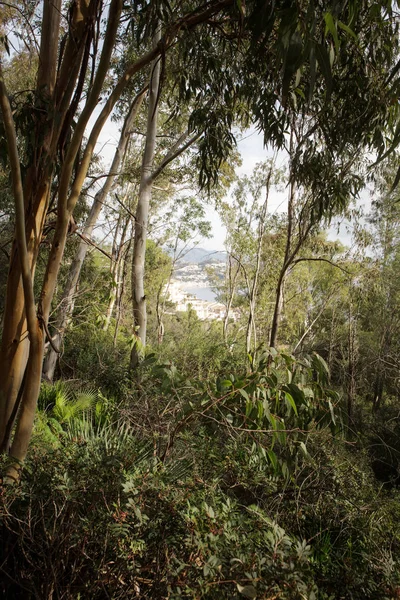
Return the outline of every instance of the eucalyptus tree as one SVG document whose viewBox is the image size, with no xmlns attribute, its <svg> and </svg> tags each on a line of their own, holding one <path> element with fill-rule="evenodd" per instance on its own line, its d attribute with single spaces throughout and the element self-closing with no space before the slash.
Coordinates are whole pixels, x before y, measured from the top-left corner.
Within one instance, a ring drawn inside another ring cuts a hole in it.
<svg viewBox="0 0 400 600">
<path fill-rule="evenodd" d="M 137 206 L 134 221 L 134 238 L 131 281 L 135 336 L 135 342 L 132 347 L 131 356 L 131 367 L 134 368 L 138 365 L 146 344 L 147 328 L 147 315 L 145 287 L 144 283 L 145 269 L 146 244 L 149 225 L 149 213 L 153 186 L 157 179 L 163 172 L 167 166 L 194 144 L 201 135 L 201 131 L 191 135 L 187 129 L 173 143 L 157 165 L 153 165 L 156 149 L 158 122 L 158 108 L 159 104 L 161 68 L 160 61 L 154 61 L 149 87 L 148 118 L 142 162 Z"/>
<path fill-rule="evenodd" d="M 19 462 L 25 458 L 31 433 L 41 378 L 44 343 L 51 306 L 72 214 L 81 192 L 99 134 L 117 102 L 135 75 L 147 67 L 194 27 L 206 22 L 232 4 L 229 0 L 222 0 L 199 6 L 184 6 L 177 16 L 166 15 L 160 41 L 152 46 L 143 23 L 148 22 L 148 5 L 124 6 L 120 0 L 113 0 L 105 13 L 103 3 L 93 0 L 85 3 L 73 2 L 65 15 L 60 0 L 50 2 L 46 0 L 41 10 L 41 38 L 35 91 L 29 98 L 22 110 L 33 119 L 29 130 L 15 132 L 21 117 L 13 114 L 2 74 L 0 84 L 0 101 L 13 181 L 17 225 L 8 280 L 0 363 L 1 377 L 0 400 L 0 442 L 3 449 L 10 452 Z M 37 309 L 32 285 L 43 231 L 51 201 L 57 200 L 57 217 L 52 244 Z M 140 54 L 128 61 L 120 75 L 113 78 L 113 56 L 118 50 L 118 35 L 127 21 L 142 28 Z M 81 151 L 84 136 L 107 80 L 110 90 Z M 15 434 L 10 448 L 11 433 L 17 419 Z M 17 467 L 9 472 L 14 476 L 19 472 Z"/>
<path fill-rule="evenodd" d="M 268 231 L 268 225 L 269 215 L 268 211 L 271 194 L 278 189 L 282 181 L 284 171 L 276 167 L 276 158 L 274 157 L 255 167 L 251 177 L 244 176 L 239 179 L 233 191 L 232 202 L 222 205 L 221 215 L 227 230 L 226 248 L 228 253 L 225 300 L 226 310 L 223 329 L 225 343 L 227 343 L 227 333 L 230 311 L 238 283 L 239 273 L 241 273 L 242 290 L 245 296 L 248 306 L 246 333 L 246 353 L 254 352 L 257 342 L 256 314 L 260 272 L 263 268 L 262 261 L 262 251 L 265 237 Z"/>
<path fill-rule="evenodd" d="M 237 114 L 243 122 L 251 118 L 263 130 L 266 140 L 282 146 L 288 121 L 287 110 L 289 103 L 314 112 L 316 129 L 329 139 L 331 152 L 335 152 L 347 145 L 353 149 L 365 144 L 384 145 L 383 131 L 391 108 L 387 100 L 388 78 L 392 91 L 398 70 L 390 71 L 397 48 L 397 28 L 389 2 L 376 3 L 372 12 L 369 2 L 320 4 L 279 2 L 266 11 L 264 1 L 254 0 L 245 5 L 228 0 L 211 0 L 203 4 L 158 1 L 127 4 L 114 0 L 106 7 L 98 0 L 75 1 L 66 9 L 59 0 L 45 2 L 37 10 L 42 27 L 35 89 L 18 112 L 12 110 L 2 74 L 0 86 L 0 101 L 12 175 L 17 224 L 8 277 L 0 366 L 0 443 L 4 450 L 9 450 L 13 424 L 17 421 L 10 452 L 19 462 L 25 457 L 30 437 L 40 383 L 44 343 L 50 311 L 72 215 L 80 195 L 100 132 L 124 92 L 160 56 L 162 63 L 172 47 L 182 49 L 180 54 L 192 70 L 192 76 L 185 71 L 180 82 L 180 94 L 195 97 L 198 107 L 190 123 L 195 132 L 199 123 L 206 123 L 199 154 L 201 184 L 206 185 L 218 178 L 218 166 L 228 155 L 234 143 L 231 127 Z M 51 203 L 58 215 L 37 307 L 32 287 L 43 232 Z M 138 51 L 118 62 L 127 26 L 135 31 Z M 103 93 L 105 98 L 93 126 L 88 125 Z M 158 25 L 161 29 L 161 39 L 154 45 L 151 40 Z M 28 129 L 23 127 L 28 115 L 30 120 Z"/>
<path fill-rule="evenodd" d="M 70 267 L 66 283 L 62 295 L 54 325 L 56 331 L 52 336 L 50 346 L 46 355 L 43 367 L 43 377 L 49 381 L 53 380 L 57 357 L 61 349 L 64 333 L 73 312 L 74 300 L 80 276 L 81 269 L 91 242 L 91 237 L 106 199 L 116 186 L 126 155 L 128 143 L 131 135 L 131 128 L 136 118 L 145 94 L 146 88 L 134 98 L 125 118 L 110 169 L 104 183 L 96 193 L 88 216 L 82 230 L 80 243 Z M 112 267 L 115 268 L 116 264 L 121 265 L 114 254 L 112 258 L 113 263 Z"/>
<path fill-rule="evenodd" d="M 389 192 L 393 178 L 393 168 L 384 174 L 375 193 L 380 195 L 373 202 L 366 227 L 369 256 L 364 260 L 363 268 L 355 286 L 354 293 L 358 308 L 355 333 L 361 374 L 357 379 L 358 386 L 372 402 L 373 411 L 378 410 L 383 405 L 385 396 L 397 397 L 399 390 L 398 374 L 399 370 L 400 298 L 400 288 L 398 275 L 400 264 L 400 214 L 397 190 Z"/>
<path fill-rule="evenodd" d="M 287 151 L 289 163 L 288 178 L 287 228 L 285 250 L 276 288 L 275 308 L 273 316 L 269 343 L 272 348 L 277 345 L 278 330 L 283 304 L 283 290 L 286 278 L 295 265 L 308 258 L 299 255 L 312 233 L 316 233 L 322 224 L 329 224 L 334 215 L 345 211 L 352 200 L 355 200 L 363 185 L 362 171 L 361 171 L 363 155 L 359 156 L 349 152 L 347 147 L 336 151 L 329 144 L 324 134 L 315 130 L 316 124 L 314 118 L 307 114 L 297 116 L 292 113 Z"/>
<path fill-rule="evenodd" d="M 294 269 L 288 282 L 288 291 L 292 298 L 287 297 L 286 307 L 288 315 L 285 320 L 284 334 L 287 342 L 293 349 L 293 353 L 310 352 L 317 350 L 315 345 L 320 333 L 329 336 L 330 328 L 320 324 L 328 313 L 332 315 L 337 307 L 343 295 L 343 288 L 346 289 L 350 273 L 347 269 L 347 264 L 349 260 L 347 252 L 340 242 L 328 240 L 324 231 L 320 231 L 309 239 L 302 256 L 298 261 L 299 266 Z M 292 310 L 290 305 L 293 301 L 300 305 L 297 311 L 300 315 L 295 324 L 291 322 Z M 301 284 L 297 293 L 292 288 L 292 281 L 300 278 Z"/>
</svg>

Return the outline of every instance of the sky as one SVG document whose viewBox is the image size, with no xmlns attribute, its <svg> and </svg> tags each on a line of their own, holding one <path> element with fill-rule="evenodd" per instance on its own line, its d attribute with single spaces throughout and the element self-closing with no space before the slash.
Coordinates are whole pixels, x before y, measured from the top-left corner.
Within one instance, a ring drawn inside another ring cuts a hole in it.
<svg viewBox="0 0 400 600">
<path fill-rule="evenodd" d="M 237 170 L 238 176 L 246 175 L 250 176 L 256 164 L 271 156 L 271 152 L 268 152 L 264 147 L 262 136 L 253 128 L 242 134 L 242 138 L 238 142 L 238 149 L 242 158 L 242 164 Z M 100 154 L 102 161 L 107 168 L 111 163 L 119 137 L 119 126 L 112 121 L 108 120 L 103 129 L 96 147 L 96 152 Z M 210 222 L 212 226 L 212 233 L 210 239 L 204 238 L 198 241 L 198 246 L 208 250 L 224 250 L 224 246 L 226 231 L 216 211 L 213 207 L 209 206 L 206 211 L 207 218 Z M 282 198 L 278 199 L 275 202 L 273 197 L 271 203 L 271 208 L 278 209 L 282 203 Z M 93 115 L 88 125 L 89 131 L 100 111 L 100 107 Z M 280 207 L 284 211 L 284 205 Z"/>
<path fill-rule="evenodd" d="M 239 176 L 246 175 L 250 177 L 257 163 L 264 161 L 268 158 L 272 157 L 272 152 L 264 147 L 263 137 L 255 128 L 251 128 L 243 133 L 241 138 L 238 142 L 237 146 L 242 158 L 242 165 L 236 171 Z M 224 244 L 226 232 L 216 211 L 210 207 L 207 212 L 208 217 L 212 225 L 212 238 L 200 241 L 200 246 L 208 250 L 224 250 Z M 272 191 L 271 201 L 268 206 L 273 212 L 277 211 L 279 212 L 285 210 L 286 206 L 286 201 L 282 201 L 282 194 L 274 196 Z"/>
<path fill-rule="evenodd" d="M 245 175 L 250 176 L 256 164 L 272 156 L 271 150 L 265 148 L 262 135 L 254 128 L 250 128 L 238 138 L 238 149 L 242 158 L 242 165 L 236 170 L 239 176 Z M 210 222 L 212 227 L 211 237 L 198 240 L 196 246 L 212 251 L 224 250 L 226 231 L 216 211 L 212 206 L 207 206 L 206 217 Z M 110 165 L 119 139 L 119 128 L 117 124 L 109 120 L 104 127 L 95 150 L 100 154 L 103 162 L 106 167 Z M 328 231 L 328 237 L 333 240 L 338 239 L 346 246 L 350 246 L 352 226 L 348 221 L 342 220 L 342 224 L 334 223 Z M 271 192 L 272 196 L 269 205 L 269 209 L 274 212 L 284 212 L 287 207 L 286 193 Z M 371 203 L 366 194 L 362 194 L 360 202 L 363 206 L 367 206 Z M 89 127 L 98 115 L 99 109 L 92 117 Z"/>
</svg>

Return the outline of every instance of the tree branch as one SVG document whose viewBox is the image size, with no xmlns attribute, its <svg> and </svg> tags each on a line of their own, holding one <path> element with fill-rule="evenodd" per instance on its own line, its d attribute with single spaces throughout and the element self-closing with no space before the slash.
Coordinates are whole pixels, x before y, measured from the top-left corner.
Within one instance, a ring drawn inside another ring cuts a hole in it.
<svg viewBox="0 0 400 600">
<path fill-rule="evenodd" d="M 113 259 L 111 255 L 104 250 L 102 249 L 91 240 L 87 237 L 80 233 L 81 232 L 76 231 L 75 233 L 87 244 L 95 248 L 100 252 L 106 256 L 109 260 L 113 261 Z"/>
<path fill-rule="evenodd" d="M 304 258 L 299 258 L 292 261 L 290 265 L 291 266 L 295 266 L 297 263 L 307 261 L 320 261 L 328 263 L 328 264 L 339 269 L 350 276 L 351 273 L 336 263 L 330 260 L 325 258 L 315 257 L 302 257 Z"/>
<path fill-rule="evenodd" d="M 136 216 L 120 199 L 117 193 L 114 194 L 117 201 L 120 205 L 131 217 L 135 222 L 136 220 Z"/>
<path fill-rule="evenodd" d="M 179 138 L 173 146 L 172 146 L 156 169 L 152 173 L 150 178 L 152 182 L 156 179 L 169 163 L 171 162 L 181 154 L 195 142 L 202 134 L 202 132 L 198 133 L 190 139 L 182 147 L 181 145 L 186 139 L 188 136 L 188 132 L 184 132 Z"/>
</svg>

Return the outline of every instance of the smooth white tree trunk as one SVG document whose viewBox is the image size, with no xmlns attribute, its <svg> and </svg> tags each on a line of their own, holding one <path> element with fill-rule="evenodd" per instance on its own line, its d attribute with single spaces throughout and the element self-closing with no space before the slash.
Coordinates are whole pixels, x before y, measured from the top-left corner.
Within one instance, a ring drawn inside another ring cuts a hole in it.
<svg viewBox="0 0 400 600">
<path fill-rule="evenodd" d="M 153 166 L 156 142 L 158 111 L 158 100 L 160 84 L 161 62 L 158 58 L 153 62 L 150 80 L 146 138 L 141 171 L 141 176 L 137 208 L 136 212 L 132 266 L 132 297 L 134 324 L 135 330 L 134 334 L 136 339 L 131 352 L 131 367 L 135 368 L 139 363 L 146 343 L 147 323 L 146 302 L 144 287 L 144 274 L 149 208 L 151 198 L 153 181 Z M 161 38 L 161 31 L 158 27 L 154 35 L 153 44 L 157 45 Z"/>
</svg>

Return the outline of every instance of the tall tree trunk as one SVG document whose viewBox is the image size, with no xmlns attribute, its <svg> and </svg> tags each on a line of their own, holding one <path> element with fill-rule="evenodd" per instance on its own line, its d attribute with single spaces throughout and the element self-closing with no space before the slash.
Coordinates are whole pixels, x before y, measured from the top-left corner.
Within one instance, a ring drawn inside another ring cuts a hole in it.
<svg viewBox="0 0 400 600">
<path fill-rule="evenodd" d="M 252 304 L 250 304 L 249 307 L 249 313 L 246 332 L 246 353 L 249 355 L 252 349 L 252 341 L 254 330 L 254 310 Z M 255 340 L 254 347 L 256 343 L 256 341 Z"/>
<path fill-rule="evenodd" d="M 15 203 L 16 225 L 15 245 L 18 250 L 19 258 L 19 263 L 24 301 L 24 319 L 27 329 L 26 333 L 29 338 L 29 354 L 27 358 L 26 377 L 24 372 L 13 404 L 6 404 L 1 425 L 1 437 L 0 442 L 2 451 L 7 451 L 13 426 L 19 407 L 16 402 L 21 406 L 20 417 L 17 428 L 25 425 L 25 416 L 27 411 L 31 410 L 32 404 L 30 393 L 38 374 L 40 383 L 41 362 L 38 366 L 37 358 L 40 354 L 43 342 L 43 336 L 35 305 L 33 286 L 32 268 L 26 236 L 25 211 L 24 191 L 22 182 L 16 135 L 12 113 L 3 78 L 3 74 L 0 66 L 0 105 L 7 142 L 11 170 L 13 193 Z M 23 392 L 19 393 L 23 380 L 25 384 Z M 15 474 L 12 467 L 9 474 L 15 478 Z M 6 401 L 10 399 L 6 397 Z"/>
<path fill-rule="evenodd" d="M 132 235 L 130 235 L 125 248 L 121 261 L 121 273 L 120 284 L 117 291 L 117 302 L 115 322 L 114 339 L 114 346 L 116 346 L 118 333 L 122 310 L 122 304 L 125 291 L 125 283 L 127 278 L 128 270 L 128 264 L 130 252 L 132 241 Z"/>
<path fill-rule="evenodd" d="M 277 344 L 278 331 L 283 305 L 283 292 L 286 275 L 294 255 L 300 246 L 298 242 L 297 248 L 294 253 L 291 252 L 292 244 L 292 238 L 295 214 L 294 210 L 295 208 L 295 184 L 293 178 L 290 176 L 290 183 L 288 203 L 288 220 L 285 253 L 282 267 L 278 279 L 275 298 L 275 304 L 271 328 L 270 341 L 269 343 L 270 347 L 275 348 Z M 292 127 L 290 139 L 290 156 L 292 156 L 294 147 L 294 136 L 293 127 Z"/>
<path fill-rule="evenodd" d="M 234 273 L 232 277 L 232 258 L 233 258 L 230 254 L 228 260 L 227 275 L 228 285 L 229 289 L 226 307 L 226 311 L 223 322 L 223 336 L 225 345 L 228 347 L 228 337 L 229 315 L 232 307 L 235 291 L 236 283 L 240 268 L 240 266 L 238 263 Z"/>
<path fill-rule="evenodd" d="M 58 357 L 58 352 L 61 348 L 65 332 L 73 312 L 75 295 L 81 271 L 89 246 L 85 239 L 90 239 L 106 198 L 115 186 L 117 177 L 125 155 L 130 136 L 130 130 L 142 103 L 146 90 L 144 88 L 132 103 L 124 122 L 121 132 L 118 145 L 114 155 L 110 170 L 103 186 L 96 194 L 82 233 L 83 238 L 80 242 L 69 271 L 55 324 L 56 334 L 52 337 L 53 345 L 49 347 L 43 366 L 43 377 L 49 381 L 53 381 L 55 369 Z"/>
<path fill-rule="evenodd" d="M 6 449 L 5 433 L 9 430 L 10 419 L 15 418 L 17 398 L 21 400 L 16 429 L 10 451 L 18 465 L 24 460 L 31 434 L 41 378 L 44 344 L 42 328 L 46 330 L 58 272 L 63 254 L 70 218 L 80 191 L 79 185 L 87 172 L 86 164 L 74 184 L 72 192 L 68 198 L 68 189 L 75 161 L 86 125 L 97 103 L 107 70 L 114 45 L 121 7 L 121 0 L 113 0 L 102 52 L 91 90 L 75 128 L 60 175 L 59 199 L 56 229 L 44 279 L 37 315 L 39 329 L 31 335 L 29 351 L 24 348 L 26 342 L 19 344 L 25 331 L 26 298 L 21 297 L 21 278 L 10 272 L 7 287 L 7 299 L 13 299 L 18 311 L 11 312 L 7 335 L 3 336 L 0 360 L 0 370 L 3 376 L 0 391 L 0 440 L 2 449 Z M 41 112 L 45 120 L 38 132 L 37 154 L 37 162 L 30 167 L 25 182 L 25 206 L 28 217 L 24 219 L 30 267 L 33 275 L 47 210 L 53 167 L 62 126 L 67 113 L 79 70 L 88 32 L 87 23 L 93 20 L 92 10 L 96 14 L 99 4 L 92 1 L 89 12 L 86 4 L 73 5 L 72 16 L 76 13 L 76 28 L 71 24 L 70 37 L 74 38 L 76 60 L 70 65 L 66 83 L 62 78 L 64 60 L 61 65 L 56 89 L 54 79 L 56 70 L 61 7 L 59 2 L 44 2 L 41 48 L 52 56 L 50 61 L 47 54 L 44 64 L 53 64 L 54 68 L 46 67 L 53 80 L 49 82 L 49 75 L 41 73 L 43 65 L 39 66 L 38 85 L 38 97 L 43 98 L 44 91 L 54 90 L 54 98 L 50 97 L 49 104 L 56 100 L 56 109 Z M 58 16 L 46 17 L 46 11 L 57 12 Z M 8 303 L 5 313 L 6 322 L 10 307 Z M 45 28 L 45 23 L 51 23 L 52 30 Z M 30 221 L 35 228 L 30 230 Z M 10 341 L 10 332 L 15 334 Z M 81 31 L 81 38 L 75 36 Z M 20 389 L 24 380 L 24 390 Z M 20 359 L 23 354 L 25 361 Z"/>
<path fill-rule="evenodd" d="M 51 154 L 52 124 L 43 108 L 53 106 L 61 9 L 61 0 L 50 1 L 46 0 L 43 5 L 43 25 L 37 82 L 38 97 L 36 104 L 38 110 L 34 112 L 34 137 L 42 140 L 41 150 L 28 168 L 24 184 L 22 184 L 16 140 L 12 139 L 13 122 L 11 113 L 7 116 L 8 106 L 7 93 L 3 82 L 1 91 L 3 120 L 8 129 L 7 138 L 14 187 L 17 178 L 24 189 L 19 192 L 14 189 L 15 205 L 22 200 L 24 206 L 23 213 L 23 233 L 17 231 L 11 254 L 4 313 L 4 326 L 0 354 L 0 446 L 4 449 L 8 449 L 7 431 L 11 432 L 11 422 L 16 417 L 15 403 L 21 396 L 20 392 L 30 352 L 38 352 L 40 333 L 36 332 L 38 339 L 32 349 L 32 338 L 28 333 L 26 297 L 24 289 L 22 234 L 26 245 L 26 258 L 30 271 L 30 276 L 33 280 L 43 227 L 48 205 L 50 185 L 55 157 Z"/>
<path fill-rule="evenodd" d="M 119 242 L 115 250 L 115 256 L 113 264 L 111 266 L 111 271 L 112 281 L 110 293 L 109 302 L 106 313 L 106 318 L 104 323 L 103 330 L 107 331 L 109 327 L 114 309 L 115 303 L 119 295 L 119 291 L 121 284 L 121 280 L 123 273 L 123 257 L 125 241 L 130 221 L 129 214 L 125 220 Z"/>
<path fill-rule="evenodd" d="M 153 165 L 157 130 L 158 108 L 158 100 L 160 85 L 161 64 L 158 58 L 153 62 L 149 90 L 149 99 L 146 138 L 141 171 L 141 177 L 136 215 L 132 267 L 132 295 L 133 311 L 136 342 L 132 347 L 131 356 L 131 368 L 136 368 L 140 361 L 146 342 L 147 321 L 146 300 L 144 289 L 144 273 L 149 207 L 151 197 L 153 180 Z M 158 26 L 154 36 L 153 45 L 157 45 L 161 38 L 161 31 Z"/>
<path fill-rule="evenodd" d="M 356 318 L 353 311 L 353 304 L 350 298 L 349 311 L 348 343 L 348 382 L 347 405 L 347 412 L 348 422 L 351 423 L 352 419 L 355 398 L 356 396 L 356 360 L 357 356 L 356 341 Z"/>
</svg>

